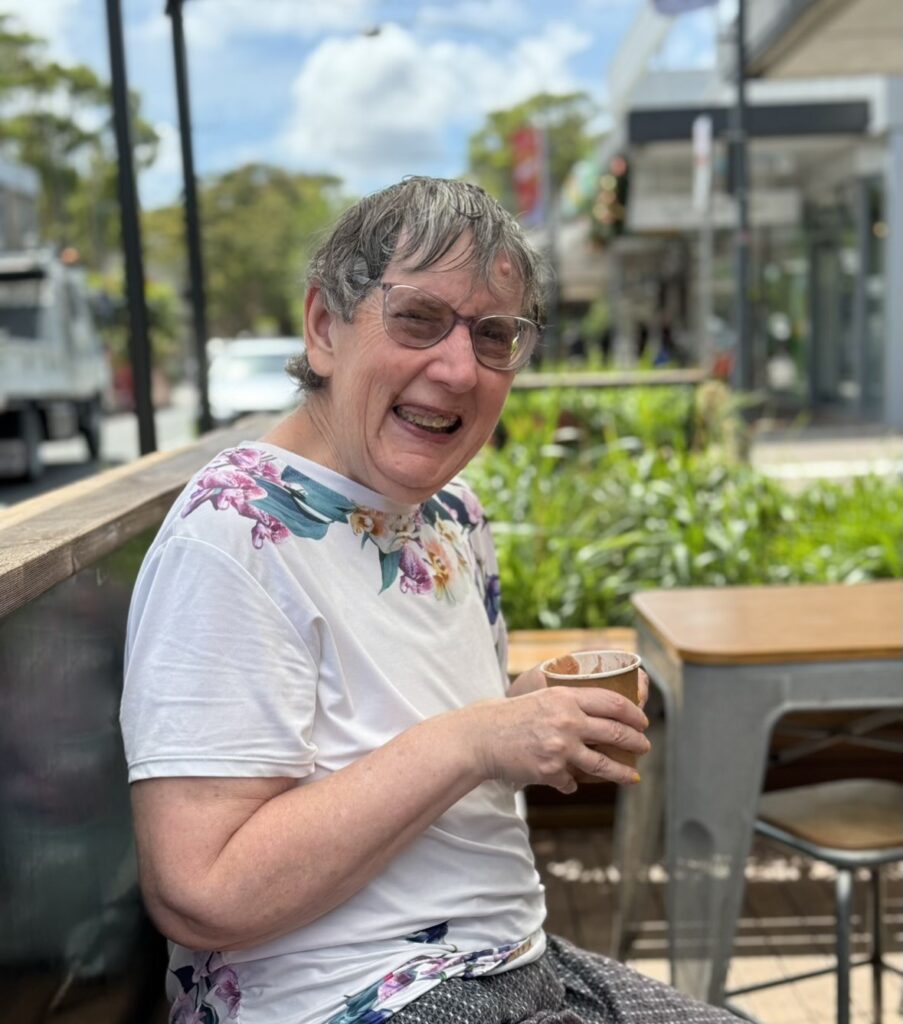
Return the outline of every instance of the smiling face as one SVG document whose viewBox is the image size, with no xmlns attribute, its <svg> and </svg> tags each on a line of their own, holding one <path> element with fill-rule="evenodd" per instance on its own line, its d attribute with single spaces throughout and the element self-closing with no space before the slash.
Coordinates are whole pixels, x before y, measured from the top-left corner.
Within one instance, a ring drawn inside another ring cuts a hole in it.
<svg viewBox="0 0 903 1024">
<path fill-rule="evenodd" d="M 463 468 L 487 440 L 497 422 L 513 378 L 513 372 L 489 369 L 475 360 L 468 327 L 459 322 L 445 339 L 428 349 L 409 349 L 388 338 L 382 320 L 383 291 L 375 287 L 360 303 L 351 324 L 326 309 L 316 288 L 308 294 L 305 337 L 311 366 L 329 382 L 325 390 L 313 393 L 298 415 L 306 419 L 295 447 L 300 453 L 396 501 L 417 504 L 436 492 Z M 468 245 L 460 240 L 445 258 L 425 270 L 412 271 L 392 262 L 382 277 L 393 284 L 415 285 L 443 299 L 465 317 L 493 314 L 522 315 L 522 285 L 504 257 L 497 261 L 488 287 L 474 281 L 471 267 L 460 266 Z"/>
</svg>

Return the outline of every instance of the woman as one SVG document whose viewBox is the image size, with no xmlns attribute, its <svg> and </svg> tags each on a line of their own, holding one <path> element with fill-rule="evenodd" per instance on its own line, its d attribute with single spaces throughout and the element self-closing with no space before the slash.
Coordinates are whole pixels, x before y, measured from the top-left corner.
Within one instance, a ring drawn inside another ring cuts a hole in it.
<svg viewBox="0 0 903 1024">
<path fill-rule="evenodd" d="M 132 597 L 122 722 L 129 764 L 142 885 L 148 909 L 173 946 L 168 985 L 175 1022 L 239 1020 L 244 1024 L 338 1024 L 429 1021 L 590 1021 L 712 1021 L 733 1019 L 543 934 L 544 896 L 515 799 L 516 787 L 538 782 L 571 793 L 577 768 L 625 785 L 639 781 L 634 771 L 589 748 L 602 741 L 640 754 L 648 749 L 643 711 L 606 690 L 546 688 L 537 668 L 507 686 L 496 564 L 486 522 L 474 493 L 454 478 L 491 435 L 515 374 L 538 343 L 543 282 L 540 261 L 510 217 L 481 190 L 460 182 L 413 178 L 367 198 L 346 213 L 312 260 L 305 306 L 305 355 L 293 369 L 307 400 L 261 440 L 224 452 L 200 472 L 176 503 L 148 554 Z"/>
</svg>

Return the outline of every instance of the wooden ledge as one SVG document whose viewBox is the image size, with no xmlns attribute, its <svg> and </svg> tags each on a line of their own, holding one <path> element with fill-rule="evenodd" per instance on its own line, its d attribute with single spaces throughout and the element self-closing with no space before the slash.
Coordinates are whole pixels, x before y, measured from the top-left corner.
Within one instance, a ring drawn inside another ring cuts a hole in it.
<svg viewBox="0 0 903 1024">
<path fill-rule="evenodd" d="M 234 426 L 212 432 L 193 444 L 172 451 L 155 453 L 47 493 L 0 512 L 0 618 L 22 606 L 60 582 L 86 568 L 147 529 L 159 524 L 191 475 L 224 448 L 261 435 L 273 424 L 273 416 L 247 417 Z"/>
<path fill-rule="evenodd" d="M 658 370 L 647 370 L 592 372 L 564 372 L 560 373 L 526 372 L 514 377 L 513 390 L 535 390 L 549 388 L 622 388 L 646 386 L 697 386 L 709 378 L 708 372 L 700 369 L 662 369 Z"/>
</svg>

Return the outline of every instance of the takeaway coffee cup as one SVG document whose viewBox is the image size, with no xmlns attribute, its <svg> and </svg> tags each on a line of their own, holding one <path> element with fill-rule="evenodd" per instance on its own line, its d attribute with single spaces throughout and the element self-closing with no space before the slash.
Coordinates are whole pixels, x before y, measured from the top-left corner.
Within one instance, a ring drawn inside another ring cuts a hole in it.
<svg viewBox="0 0 903 1024">
<path fill-rule="evenodd" d="M 547 660 L 540 665 L 549 685 L 591 686 L 612 690 L 639 704 L 639 670 L 641 662 L 639 656 L 630 652 L 617 650 L 597 650 L 571 653 Z M 616 761 L 635 768 L 637 755 L 618 748 L 601 745 L 594 748 Z M 576 772 L 576 781 L 593 782 L 605 781 L 582 772 Z"/>
</svg>

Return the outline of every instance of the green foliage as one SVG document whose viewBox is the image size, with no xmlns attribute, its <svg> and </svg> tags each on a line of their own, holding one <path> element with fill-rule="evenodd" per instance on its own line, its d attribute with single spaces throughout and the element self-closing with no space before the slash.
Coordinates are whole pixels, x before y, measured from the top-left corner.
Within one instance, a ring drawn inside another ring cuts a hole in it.
<svg viewBox="0 0 903 1024">
<path fill-rule="evenodd" d="M 514 157 L 510 138 L 516 130 L 527 125 L 546 127 L 551 163 L 550 173 L 553 191 L 557 194 L 573 165 L 591 151 L 596 140 L 588 131 L 588 124 L 595 112 L 593 102 L 585 92 L 560 95 L 540 93 L 513 107 L 490 113 L 483 127 L 471 136 L 468 149 L 469 161 L 467 176 L 495 196 L 510 210 L 514 211 L 513 178 Z"/>
<path fill-rule="evenodd" d="M 182 302 L 175 288 L 165 281 L 149 278 L 145 282 L 145 297 L 147 306 L 148 324 L 153 346 L 154 366 L 173 381 L 182 373 L 184 359 L 182 344 L 184 336 Z M 122 271 L 103 274 L 90 275 L 89 283 L 94 291 L 103 295 L 109 309 L 109 315 L 96 323 L 115 367 L 125 366 L 131 360 L 128 348 L 129 323 Z"/>
<path fill-rule="evenodd" d="M 743 462 L 725 455 L 729 416 L 707 429 L 705 450 L 697 450 L 699 417 L 688 389 L 636 388 L 620 392 L 556 389 L 541 393 L 514 393 L 503 419 L 507 439 L 499 449 L 486 449 L 466 471 L 487 509 L 499 553 L 504 608 L 509 628 L 605 626 L 632 622 L 630 595 L 643 588 L 855 581 L 903 575 L 903 486 L 899 480 L 863 477 L 846 484 L 818 482 L 795 495 Z"/>
<path fill-rule="evenodd" d="M 52 243 L 76 245 L 90 267 L 101 267 L 108 253 L 118 244 L 119 226 L 116 204 L 116 154 L 111 122 L 112 113 L 108 86 L 86 65 L 63 65 L 46 57 L 43 40 L 17 30 L 9 14 L 0 14 L 0 143 L 18 161 L 36 170 L 40 178 L 39 219 L 42 236 Z M 158 139 L 153 128 L 141 118 L 138 94 L 130 95 L 133 140 L 139 167 L 153 163 Z"/>
<path fill-rule="evenodd" d="M 323 175 L 300 174 L 265 165 L 250 164 L 202 182 L 199 192 L 208 308 L 208 324 L 211 335 L 234 336 L 242 331 L 290 334 L 300 333 L 303 293 L 302 273 L 320 232 L 334 220 L 343 202 L 338 193 L 338 179 Z M 183 212 L 179 205 L 148 212 L 144 219 L 148 264 L 161 270 L 185 267 Z"/>
</svg>

